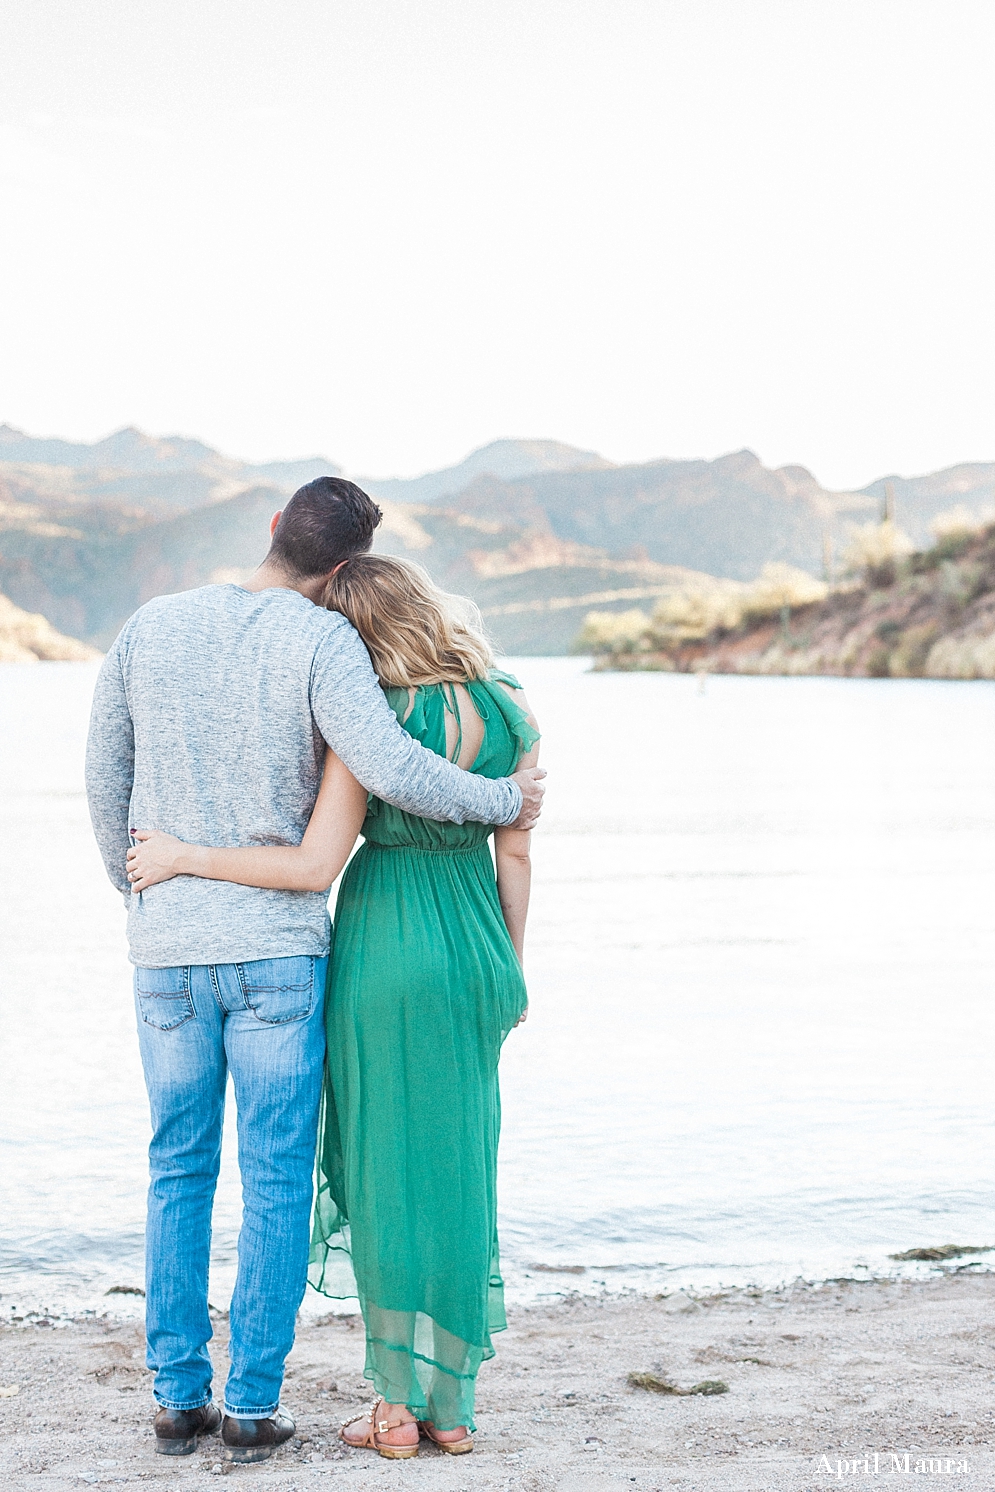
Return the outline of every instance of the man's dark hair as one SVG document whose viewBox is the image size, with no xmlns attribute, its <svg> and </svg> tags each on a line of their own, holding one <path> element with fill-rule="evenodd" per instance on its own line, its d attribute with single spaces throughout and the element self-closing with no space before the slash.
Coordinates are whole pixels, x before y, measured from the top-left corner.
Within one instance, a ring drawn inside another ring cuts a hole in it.
<svg viewBox="0 0 995 1492">
<path fill-rule="evenodd" d="M 382 517 L 381 508 L 354 483 L 337 477 L 319 477 L 298 489 L 286 505 L 275 531 L 267 559 L 279 565 L 296 579 L 308 579 L 329 573 L 342 561 L 371 547 L 373 534 Z"/>
</svg>

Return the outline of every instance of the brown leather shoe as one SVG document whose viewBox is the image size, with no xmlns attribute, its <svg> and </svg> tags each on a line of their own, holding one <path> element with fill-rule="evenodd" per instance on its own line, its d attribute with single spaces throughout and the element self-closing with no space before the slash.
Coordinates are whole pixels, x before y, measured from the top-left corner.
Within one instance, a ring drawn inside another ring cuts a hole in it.
<svg viewBox="0 0 995 1492">
<path fill-rule="evenodd" d="M 212 1402 L 195 1409 L 187 1410 L 160 1409 L 154 1418 L 155 1448 L 157 1453 L 167 1455 L 190 1455 L 196 1450 L 198 1437 L 217 1433 L 222 1421 L 220 1411 Z"/>
<path fill-rule="evenodd" d="M 273 1416 L 263 1419 L 242 1419 L 225 1416 L 222 1425 L 222 1441 L 225 1448 L 226 1459 L 238 1463 L 249 1463 L 261 1461 L 270 1457 L 276 1448 L 291 1438 L 296 1428 L 294 1419 L 278 1410 Z"/>
</svg>

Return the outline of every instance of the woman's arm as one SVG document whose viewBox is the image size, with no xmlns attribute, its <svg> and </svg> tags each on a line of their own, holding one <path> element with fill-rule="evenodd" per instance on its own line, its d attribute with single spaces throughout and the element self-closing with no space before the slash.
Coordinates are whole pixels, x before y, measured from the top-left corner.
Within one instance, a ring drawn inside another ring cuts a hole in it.
<svg viewBox="0 0 995 1492">
<path fill-rule="evenodd" d="M 530 846 L 531 832 L 500 828 L 495 831 L 495 851 L 498 891 L 503 916 L 520 963 L 524 963 L 524 939 L 530 896 L 531 874 Z"/>
<path fill-rule="evenodd" d="M 524 963 L 524 939 L 529 905 L 531 881 L 530 832 L 501 827 L 495 830 L 495 854 L 498 890 L 503 916 L 520 963 Z M 518 762 L 519 770 L 537 765 L 539 752 L 539 742 Z M 538 730 L 537 724 L 521 691 L 512 691 L 508 688 L 507 692 L 528 714 L 529 722 Z"/>
<path fill-rule="evenodd" d="M 265 846 L 238 848 L 214 848 L 190 844 L 158 831 L 136 831 L 134 838 L 140 842 L 127 852 L 128 876 L 134 893 L 180 874 L 264 888 L 305 891 L 326 891 L 339 875 L 353 847 L 366 813 L 367 793 L 333 752 L 328 751 L 319 795 L 300 846 Z"/>
</svg>

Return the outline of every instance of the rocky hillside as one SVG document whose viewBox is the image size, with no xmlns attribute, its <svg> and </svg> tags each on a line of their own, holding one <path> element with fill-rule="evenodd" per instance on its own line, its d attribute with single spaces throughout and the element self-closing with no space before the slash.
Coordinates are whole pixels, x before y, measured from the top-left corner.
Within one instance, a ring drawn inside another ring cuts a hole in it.
<svg viewBox="0 0 995 1492">
<path fill-rule="evenodd" d="M 908 678 L 995 679 L 995 524 L 981 529 L 952 529 L 930 548 L 901 557 L 874 560 L 858 579 L 818 597 L 807 594 L 798 576 L 772 574 L 717 601 L 690 588 L 683 596 L 660 603 L 652 616 L 633 612 L 627 617 L 590 615 L 577 646 L 596 652 L 598 668 L 757 674 L 796 674 Z"/>
<path fill-rule="evenodd" d="M 384 524 L 375 541 L 375 549 L 408 557 L 424 565 L 445 588 L 472 596 L 481 609 L 488 631 L 503 651 L 512 654 L 566 654 L 587 611 L 595 606 L 617 611 L 683 592 L 689 585 L 708 588 L 716 582 L 683 567 L 660 564 L 647 559 L 619 559 L 598 548 L 577 543 L 506 520 L 485 519 L 435 506 L 398 506 L 385 506 Z"/>
<path fill-rule="evenodd" d="M 155 594 L 219 580 L 239 579 L 256 566 L 266 551 L 268 518 L 303 481 L 340 469 L 324 457 L 254 466 L 227 458 L 202 443 L 174 437 L 159 439 L 128 429 L 92 445 L 34 438 L 7 426 L 0 427 L 0 583 L 21 606 L 45 613 L 58 626 L 106 648 L 131 611 Z M 528 473 L 606 465 L 602 457 L 551 441 L 500 441 L 473 453 L 459 466 L 405 482 L 368 482 L 384 506 L 385 518 L 376 547 L 424 562 L 441 583 L 470 592 L 482 606 L 497 642 L 507 651 L 566 652 L 586 609 L 655 599 L 682 581 L 683 571 L 644 560 L 616 560 L 596 547 L 561 542 L 513 520 L 453 512 L 435 497 L 485 476 L 512 479 Z M 396 486 L 402 503 L 388 498 Z"/>
<path fill-rule="evenodd" d="M 592 452 L 546 440 L 502 440 L 483 447 L 457 465 L 413 479 L 362 479 L 386 509 L 377 548 L 417 557 L 441 583 L 474 596 L 500 646 L 509 652 L 566 652 L 588 610 L 645 611 L 685 588 L 693 571 L 699 591 L 715 585 L 707 575 L 742 584 L 773 562 L 817 574 L 838 569 L 851 529 L 889 510 L 921 547 L 937 514 L 957 512 L 969 523 L 993 509 L 995 465 L 966 465 L 918 479 L 885 479 L 858 493 L 829 493 L 804 467 L 767 468 L 748 450 L 709 461 L 660 461 L 618 467 Z M 0 425 L 0 587 L 18 606 L 47 615 L 56 627 L 105 648 L 132 610 L 154 594 L 246 573 L 265 553 L 268 517 L 302 481 L 339 469 L 324 457 L 253 465 L 230 458 L 193 439 L 153 437 L 128 428 L 92 445 L 37 437 Z"/>
<path fill-rule="evenodd" d="M 106 648 L 128 615 L 152 596 L 208 583 L 242 580 L 259 564 L 267 549 L 269 518 L 286 498 L 270 486 L 256 486 L 228 499 L 165 520 L 99 507 L 74 511 L 21 504 L 0 509 L 0 583 L 23 605 L 42 612 L 61 627 Z M 619 561 L 594 548 L 530 533 L 519 524 L 478 519 L 437 506 L 384 504 L 384 522 L 375 539 L 378 551 L 403 555 L 424 564 L 442 585 L 473 596 L 483 611 L 492 637 L 508 653 L 566 653 L 586 612 L 596 606 L 614 609 L 657 600 L 690 584 L 709 585 L 709 577 L 643 560 Z"/>
<path fill-rule="evenodd" d="M 284 463 L 282 470 L 242 467 L 195 441 L 156 439 L 125 430 L 94 447 L 39 440 L 0 428 L 0 455 L 19 458 L 0 462 L 0 584 L 20 605 L 45 614 L 59 627 L 105 648 L 130 613 L 153 595 L 219 580 L 239 580 L 258 564 L 266 551 L 269 518 L 298 483 L 315 475 L 311 462 Z M 482 449 L 460 466 L 401 486 L 431 493 L 465 481 L 470 495 L 462 508 L 443 502 L 392 502 L 383 495 L 385 484 L 369 483 L 385 509 L 376 547 L 421 561 L 443 585 L 472 595 L 481 607 L 492 635 L 504 652 L 566 653 L 586 612 L 594 606 L 615 609 L 653 602 L 692 581 L 707 586 L 709 580 L 636 551 L 620 556 L 601 546 L 555 535 L 548 522 L 527 510 L 505 512 L 499 499 L 480 512 L 480 484 L 499 483 L 491 468 L 517 481 L 516 473 L 606 467 L 601 457 L 553 442 L 501 442 Z M 267 471 L 267 480 L 245 483 L 252 470 Z M 316 458 L 319 469 L 338 469 Z"/>
<path fill-rule="evenodd" d="M 55 630 L 44 616 L 25 612 L 16 606 L 5 596 L 0 593 L 0 663 L 51 661 L 82 661 L 100 656 L 96 650 L 72 638 L 64 636 Z"/>
</svg>

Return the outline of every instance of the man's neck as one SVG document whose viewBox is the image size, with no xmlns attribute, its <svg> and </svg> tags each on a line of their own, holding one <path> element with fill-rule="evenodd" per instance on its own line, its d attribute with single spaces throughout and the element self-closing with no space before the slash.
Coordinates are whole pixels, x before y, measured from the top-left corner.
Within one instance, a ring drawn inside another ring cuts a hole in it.
<svg viewBox="0 0 995 1492">
<path fill-rule="evenodd" d="M 303 579 L 293 577 L 279 567 L 265 562 L 242 584 L 242 588 L 252 592 L 258 592 L 272 588 L 288 589 L 297 592 L 315 604 L 319 603 L 328 582 L 328 576 L 320 576 Z"/>
</svg>

